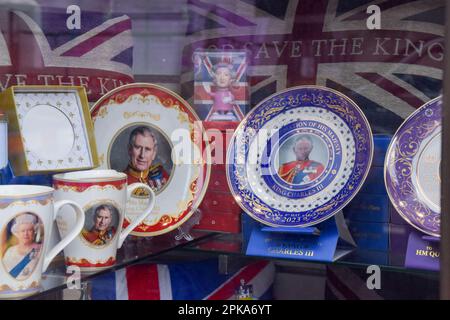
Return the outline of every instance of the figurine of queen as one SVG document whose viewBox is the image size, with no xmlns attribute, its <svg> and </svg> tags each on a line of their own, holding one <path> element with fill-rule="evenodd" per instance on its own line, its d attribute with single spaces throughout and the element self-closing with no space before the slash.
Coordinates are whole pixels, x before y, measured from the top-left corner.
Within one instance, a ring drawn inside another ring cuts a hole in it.
<svg viewBox="0 0 450 320">
<path fill-rule="evenodd" d="M 212 107 L 206 119 L 208 121 L 239 121 L 244 117 L 239 107 L 235 102 L 235 98 L 232 92 L 232 86 L 235 80 L 235 76 L 233 70 L 233 66 L 231 58 L 224 56 L 220 62 L 213 66 L 213 82 L 215 86 L 214 90 L 212 90 L 208 83 L 203 85 L 207 93 L 213 101 Z"/>
</svg>

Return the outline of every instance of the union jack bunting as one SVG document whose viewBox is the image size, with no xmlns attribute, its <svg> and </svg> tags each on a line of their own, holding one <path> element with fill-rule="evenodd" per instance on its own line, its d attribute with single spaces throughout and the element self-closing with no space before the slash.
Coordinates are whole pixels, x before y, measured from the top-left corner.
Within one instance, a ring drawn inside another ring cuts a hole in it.
<svg viewBox="0 0 450 320">
<path fill-rule="evenodd" d="M 67 5 L 54 6 L 56 2 L 48 0 L 39 0 L 32 2 L 28 1 L 18 2 L 0 9 L 0 91 L 12 85 L 82 85 L 86 87 L 89 100 L 94 101 L 110 90 L 125 83 L 133 82 L 132 67 L 132 57 L 133 43 L 131 33 L 131 20 L 127 15 L 82 11 L 81 28 L 72 30 L 67 27 L 66 21 L 70 15 L 66 13 Z"/>
<path fill-rule="evenodd" d="M 442 76 L 444 20 L 444 0 L 393 0 L 375 1 L 353 0 L 317 0 L 243 1 L 187 0 L 189 21 L 186 34 L 188 43 L 183 52 L 182 86 L 184 98 L 193 97 L 193 81 L 192 54 L 197 50 L 205 49 L 250 50 L 248 71 L 251 87 L 251 101 L 253 106 L 266 97 L 279 90 L 296 85 L 315 84 L 337 89 L 353 99 L 362 109 L 368 118 L 375 133 L 393 133 L 405 117 L 425 102 L 440 94 Z M 368 5 L 377 4 L 381 10 L 381 30 L 368 30 L 367 23 L 370 14 L 366 13 Z"/>
<path fill-rule="evenodd" d="M 257 261 L 249 264 L 232 274 L 224 275 L 218 273 L 218 259 L 213 259 L 184 263 L 162 264 L 140 264 L 131 266 L 115 272 L 111 272 L 94 278 L 91 283 L 91 299 L 96 300 L 231 300 L 268 299 L 272 298 L 272 288 L 275 275 L 275 267 L 272 262 L 264 261 Z"/>
</svg>

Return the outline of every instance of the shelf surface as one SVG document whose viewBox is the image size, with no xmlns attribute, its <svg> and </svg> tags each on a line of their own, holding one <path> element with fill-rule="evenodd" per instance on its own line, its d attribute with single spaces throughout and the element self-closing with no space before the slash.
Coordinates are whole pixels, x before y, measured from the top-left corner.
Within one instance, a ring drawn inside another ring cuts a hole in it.
<svg viewBox="0 0 450 320">
<path fill-rule="evenodd" d="M 439 272 L 421 269 L 406 268 L 404 264 L 405 258 L 405 251 L 395 247 L 388 250 L 371 250 L 360 248 L 355 248 L 347 254 L 332 262 L 274 258 L 259 256 L 247 256 L 245 252 L 245 245 L 241 234 L 230 234 L 195 231 L 191 233 L 193 240 L 189 241 L 184 240 L 180 241 L 175 240 L 176 232 L 152 238 L 142 238 L 132 237 L 127 240 L 118 252 L 118 262 L 114 267 L 94 273 L 81 275 L 82 290 L 69 290 L 74 294 L 82 297 L 81 293 L 90 291 L 83 289 L 83 285 L 87 286 L 97 277 L 139 263 L 163 263 L 189 261 L 200 261 L 206 257 L 219 257 L 219 261 L 225 261 L 225 269 L 237 267 L 255 259 L 272 260 L 282 269 L 287 267 L 302 270 L 318 268 L 324 270 L 330 267 L 345 267 L 365 274 L 368 266 L 375 265 L 379 266 L 386 278 L 393 279 L 407 278 L 411 281 L 419 283 L 425 279 L 431 283 L 438 283 L 439 277 Z M 42 292 L 31 297 L 28 299 L 63 299 L 63 290 L 67 288 L 66 269 L 61 259 L 58 263 L 54 263 L 44 276 Z M 395 298 L 394 292 L 398 289 L 388 291 Z M 436 290 L 432 286 L 426 290 Z M 338 250 L 347 248 L 337 246 Z M 401 278 L 397 274 L 401 272 Z M 407 225 L 404 232 L 408 230 Z"/>
<path fill-rule="evenodd" d="M 398 246 L 391 246 L 386 250 L 371 250 L 357 247 L 350 250 L 346 247 L 338 246 L 337 250 L 347 250 L 347 254 L 332 262 L 320 261 L 311 261 L 288 258 L 272 258 L 264 256 L 246 256 L 245 243 L 241 234 L 232 234 L 197 231 L 191 232 L 192 240 L 175 240 L 178 230 L 165 235 L 147 238 L 130 236 L 125 242 L 122 248 L 118 250 L 116 266 L 93 273 L 80 273 L 80 283 L 86 283 L 98 276 L 142 262 L 153 262 L 166 257 L 168 252 L 173 258 L 178 255 L 182 257 L 187 255 L 200 257 L 205 255 L 226 256 L 239 260 L 248 259 L 260 259 L 287 262 L 293 265 L 311 265 L 315 264 L 331 266 L 343 266 L 351 268 L 367 269 L 368 266 L 377 265 L 384 271 L 428 277 L 434 280 L 438 280 L 440 272 L 422 269 L 414 269 L 405 267 L 406 244 Z M 49 267 L 49 270 L 43 275 L 42 288 L 41 292 L 30 297 L 27 299 L 39 299 L 48 297 L 52 294 L 60 294 L 67 287 L 68 277 L 74 278 L 72 273 L 67 274 L 62 255 Z M 409 226 L 397 226 L 396 230 L 407 234 Z"/>
<path fill-rule="evenodd" d="M 350 250 L 346 247 L 338 245 L 337 250 L 344 250 L 349 252 L 340 258 L 332 262 L 320 261 L 310 261 L 299 259 L 285 258 L 273 258 L 273 260 L 288 260 L 293 262 L 338 265 L 350 267 L 365 268 L 372 265 L 377 265 L 382 269 L 388 271 L 392 271 L 415 274 L 421 274 L 439 278 L 439 271 L 421 269 L 409 268 L 405 266 L 406 248 L 406 242 L 402 245 L 396 246 L 391 246 L 386 250 L 373 250 L 356 247 Z M 189 244 L 181 250 L 187 251 L 210 253 L 225 255 L 242 256 L 246 256 L 245 250 L 246 250 L 244 242 L 240 234 L 218 234 L 198 241 L 194 243 Z M 396 226 L 398 231 L 408 232 L 410 228 L 406 226 Z M 271 259 L 265 256 L 253 256 L 262 259 Z"/>
</svg>

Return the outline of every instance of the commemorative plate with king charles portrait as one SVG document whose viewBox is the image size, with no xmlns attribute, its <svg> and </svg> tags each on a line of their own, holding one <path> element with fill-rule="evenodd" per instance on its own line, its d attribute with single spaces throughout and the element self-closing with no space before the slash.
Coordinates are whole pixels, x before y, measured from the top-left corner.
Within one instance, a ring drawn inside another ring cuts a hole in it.
<svg viewBox="0 0 450 320">
<path fill-rule="evenodd" d="M 363 113 L 353 101 L 335 90 L 317 86 L 302 86 L 291 88 L 273 95 L 264 100 L 247 115 L 234 134 L 227 156 L 227 173 L 229 185 L 238 203 L 246 213 L 261 223 L 275 227 L 305 227 L 317 224 L 331 217 L 345 206 L 360 189 L 368 173 L 371 164 L 373 151 L 373 141 L 370 127 Z"/>
<path fill-rule="evenodd" d="M 417 229 L 428 235 L 440 237 L 440 190 L 441 184 L 440 173 L 442 133 L 441 117 L 442 103 L 442 95 L 426 103 L 409 116 L 398 129 L 391 142 L 386 155 L 384 177 L 389 198 L 400 216 Z"/>
<path fill-rule="evenodd" d="M 210 149 L 199 118 L 188 103 L 174 92 L 153 84 L 135 83 L 122 86 L 111 91 L 101 98 L 91 109 L 101 168 L 114 170 L 126 173 L 128 185 L 139 182 L 149 185 L 156 194 L 155 206 L 152 212 L 131 234 L 138 236 L 153 236 L 170 232 L 189 219 L 199 205 L 205 193 L 210 174 Z M 124 228 L 145 209 L 149 198 L 144 189 L 138 189 L 127 203 L 127 215 L 124 222 Z"/>
</svg>

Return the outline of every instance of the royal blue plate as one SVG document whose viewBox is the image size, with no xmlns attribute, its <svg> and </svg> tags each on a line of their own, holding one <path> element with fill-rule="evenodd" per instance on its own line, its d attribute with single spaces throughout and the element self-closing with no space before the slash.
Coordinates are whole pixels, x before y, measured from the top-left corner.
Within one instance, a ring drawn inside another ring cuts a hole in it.
<svg viewBox="0 0 450 320">
<path fill-rule="evenodd" d="M 441 122 L 442 97 L 438 97 L 426 103 L 409 116 L 399 128 L 392 140 L 386 156 L 384 176 L 389 198 L 399 214 L 414 227 L 425 233 L 436 237 L 440 237 L 440 191 L 441 135 L 442 129 Z"/>
<path fill-rule="evenodd" d="M 351 200 L 361 187 L 368 173 L 371 164 L 373 152 L 373 141 L 370 127 L 363 113 L 353 101 L 344 95 L 334 90 L 317 86 L 302 86 L 288 89 L 273 95 L 264 100 L 247 115 L 234 134 L 227 155 L 227 172 L 228 182 L 237 202 L 245 212 L 258 221 L 272 227 L 305 227 L 319 223 L 331 217 L 340 210 Z"/>
</svg>

